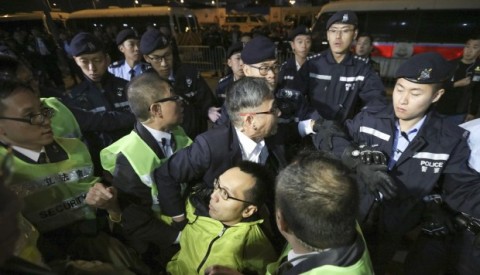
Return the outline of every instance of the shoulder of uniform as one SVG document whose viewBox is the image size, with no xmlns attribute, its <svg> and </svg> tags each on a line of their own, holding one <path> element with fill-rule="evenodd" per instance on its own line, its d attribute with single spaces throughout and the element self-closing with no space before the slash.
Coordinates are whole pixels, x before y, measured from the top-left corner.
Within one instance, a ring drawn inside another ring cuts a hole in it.
<svg viewBox="0 0 480 275">
<path fill-rule="evenodd" d="M 219 80 L 218 82 L 219 84 L 228 80 L 232 78 L 232 74 L 229 74 Z"/>
<path fill-rule="evenodd" d="M 307 60 L 316 59 L 322 56 L 322 53 L 317 53 L 309 56 L 307 56 Z"/>
<path fill-rule="evenodd" d="M 368 59 L 363 57 L 361 57 L 357 55 L 353 55 L 353 58 L 356 60 L 362 61 L 363 63 L 367 63 L 368 61 Z"/>
<path fill-rule="evenodd" d="M 109 68 L 117 68 L 122 66 L 125 62 L 125 60 L 119 60 L 121 61 L 116 61 L 109 65 Z"/>
</svg>

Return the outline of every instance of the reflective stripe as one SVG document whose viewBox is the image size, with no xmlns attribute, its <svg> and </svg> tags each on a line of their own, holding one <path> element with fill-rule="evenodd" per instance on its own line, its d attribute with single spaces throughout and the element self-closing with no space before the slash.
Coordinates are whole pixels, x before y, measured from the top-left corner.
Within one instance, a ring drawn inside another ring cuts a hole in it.
<svg viewBox="0 0 480 275">
<path fill-rule="evenodd" d="M 123 101 L 125 102 L 114 103 L 114 107 L 117 108 L 128 106 L 129 106 L 129 105 L 128 101 Z"/>
<path fill-rule="evenodd" d="M 359 131 L 364 133 L 372 135 L 386 141 L 390 141 L 389 140 L 391 136 L 387 134 L 372 128 L 364 126 L 361 126 Z"/>
<path fill-rule="evenodd" d="M 329 75 L 320 75 L 312 73 L 310 73 L 309 76 L 313 78 L 324 80 L 331 80 L 331 76 Z"/>
<path fill-rule="evenodd" d="M 106 111 L 106 108 L 103 106 L 102 106 L 95 108 L 90 110 L 90 111 L 95 113 L 100 112 Z"/>
<path fill-rule="evenodd" d="M 339 78 L 339 81 L 347 82 L 362 81 L 363 81 L 365 77 L 363 76 L 346 77 L 343 76 Z"/>
<path fill-rule="evenodd" d="M 449 154 L 442 154 L 426 152 L 418 152 L 413 155 L 413 158 L 422 159 L 439 160 L 443 160 L 445 161 L 449 159 Z"/>
</svg>

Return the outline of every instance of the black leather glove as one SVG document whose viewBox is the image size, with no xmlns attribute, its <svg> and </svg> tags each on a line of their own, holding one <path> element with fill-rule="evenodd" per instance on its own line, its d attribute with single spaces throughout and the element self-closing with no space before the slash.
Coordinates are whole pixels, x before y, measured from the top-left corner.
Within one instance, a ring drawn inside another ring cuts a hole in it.
<svg viewBox="0 0 480 275">
<path fill-rule="evenodd" d="M 394 198 L 397 194 L 398 188 L 395 182 L 387 173 L 387 159 L 384 153 L 370 146 L 364 145 L 359 146 L 351 146 L 346 148 L 342 156 L 342 163 L 352 170 L 355 171 L 359 179 L 366 184 L 370 191 L 374 194 L 376 199 L 380 201 L 384 199 L 384 198 L 388 200 Z"/>
<path fill-rule="evenodd" d="M 330 150 L 333 148 L 332 137 L 339 137 L 348 138 L 348 136 L 345 132 L 342 125 L 336 121 L 332 120 L 328 120 L 323 118 L 320 118 L 314 121 L 313 130 L 316 134 L 315 140 L 322 143 L 327 142 L 328 150 Z M 322 146 L 316 143 L 319 150 Z"/>
<path fill-rule="evenodd" d="M 358 165 L 356 169 L 357 175 L 367 186 L 372 193 L 374 194 L 376 199 L 380 201 L 384 199 L 388 200 L 392 199 L 397 196 L 398 188 L 394 180 L 387 174 L 387 165 L 371 164 L 365 164 L 361 163 L 363 164 Z"/>
<path fill-rule="evenodd" d="M 421 228 L 422 232 L 428 235 L 435 236 L 444 236 L 448 234 L 456 231 L 454 224 L 454 215 L 449 211 L 442 207 L 442 202 L 428 201 L 425 209 L 422 216 Z"/>
</svg>

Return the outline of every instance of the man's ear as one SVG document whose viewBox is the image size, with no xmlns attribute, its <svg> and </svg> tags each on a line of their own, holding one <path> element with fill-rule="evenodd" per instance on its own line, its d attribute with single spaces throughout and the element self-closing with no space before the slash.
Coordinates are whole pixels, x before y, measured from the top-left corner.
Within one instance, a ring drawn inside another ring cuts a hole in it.
<svg viewBox="0 0 480 275">
<path fill-rule="evenodd" d="M 161 105 L 159 104 L 154 104 L 150 105 L 150 115 L 151 117 L 155 117 L 160 116 L 158 117 L 163 117 L 162 108 L 161 110 Z"/>
<path fill-rule="evenodd" d="M 251 205 L 249 205 L 249 206 L 245 208 L 242 212 L 242 216 L 243 218 L 247 218 L 251 216 L 257 212 L 258 210 L 257 206 Z"/>
<path fill-rule="evenodd" d="M 356 28 L 354 32 L 354 36 L 353 39 L 355 41 L 357 39 L 358 33 L 358 28 Z"/>
<path fill-rule="evenodd" d="M 288 225 L 286 222 L 283 216 L 283 215 L 279 209 L 276 209 L 275 214 L 277 226 L 280 232 L 283 233 L 287 233 L 288 235 L 289 231 Z"/>
<path fill-rule="evenodd" d="M 437 91 L 436 94 L 433 99 L 432 102 L 433 103 L 437 102 L 442 96 L 443 95 L 445 91 L 444 89 L 441 89 Z"/>
</svg>

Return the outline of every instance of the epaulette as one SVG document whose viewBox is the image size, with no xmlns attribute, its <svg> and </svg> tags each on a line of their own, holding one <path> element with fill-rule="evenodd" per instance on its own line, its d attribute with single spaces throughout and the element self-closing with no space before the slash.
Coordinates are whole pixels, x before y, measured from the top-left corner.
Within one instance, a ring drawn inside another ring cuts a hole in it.
<svg viewBox="0 0 480 275">
<path fill-rule="evenodd" d="M 312 54 L 314 55 L 307 56 L 307 60 L 309 60 L 320 57 L 322 54 L 320 53 L 316 53 L 318 54 Z"/>
<path fill-rule="evenodd" d="M 219 80 L 218 83 L 221 83 L 227 80 L 231 77 L 231 74 L 229 74 Z"/>
<path fill-rule="evenodd" d="M 114 68 L 121 67 L 125 62 L 125 60 L 119 60 L 121 61 L 116 61 L 109 65 L 109 68 Z"/>
<path fill-rule="evenodd" d="M 363 63 L 368 63 L 368 59 L 366 58 L 355 55 L 354 54 L 354 58 L 358 60 L 365 62 Z"/>
</svg>

